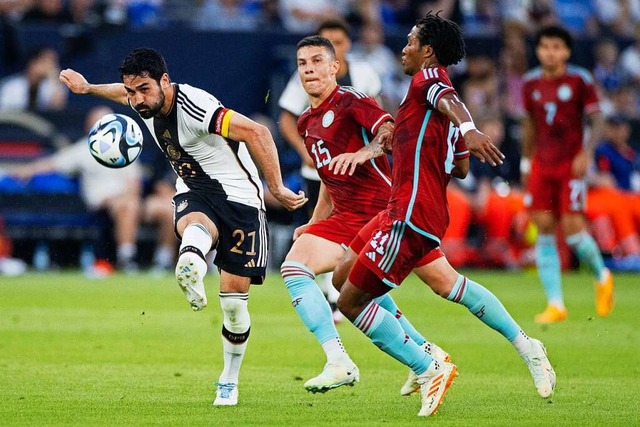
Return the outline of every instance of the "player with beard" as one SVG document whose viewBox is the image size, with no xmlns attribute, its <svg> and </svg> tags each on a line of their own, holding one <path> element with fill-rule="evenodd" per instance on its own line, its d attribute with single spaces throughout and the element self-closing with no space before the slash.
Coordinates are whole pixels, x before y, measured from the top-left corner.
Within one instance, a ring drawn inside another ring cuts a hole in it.
<svg viewBox="0 0 640 427">
<path fill-rule="evenodd" d="M 250 331 L 248 301 L 250 285 L 263 283 L 267 262 L 267 228 L 262 184 L 259 179 L 256 164 L 260 167 L 271 193 L 288 209 L 297 209 L 306 203 L 305 193 L 295 194 L 283 185 L 275 143 L 267 128 L 224 106 L 211 94 L 189 85 L 172 83 L 163 57 L 154 49 L 138 48 L 129 53 L 120 67 L 122 83 L 104 84 L 89 84 L 82 75 L 71 69 L 61 71 L 60 78 L 75 94 L 89 94 L 131 106 L 143 119 L 158 146 L 165 154 L 178 177 L 173 201 L 175 212 L 175 230 L 181 241 L 179 256 L 175 272 L 178 283 L 193 310 L 201 310 L 208 304 L 203 280 L 207 271 L 206 254 L 216 248 L 215 263 L 220 270 L 220 302 L 223 313 L 222 337 L 224 356 L 224 367 L 218 381 L 214 405 L 236 405 L 238 400 L 238 378 Z"/>
</svg>

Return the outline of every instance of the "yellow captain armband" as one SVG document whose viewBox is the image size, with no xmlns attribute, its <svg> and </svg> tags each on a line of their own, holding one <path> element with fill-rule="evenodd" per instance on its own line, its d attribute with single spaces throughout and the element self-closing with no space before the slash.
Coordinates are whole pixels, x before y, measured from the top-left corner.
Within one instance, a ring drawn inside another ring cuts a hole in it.
<svg viewBox="0 0 640 427">
<path fill-rule="evenodd" d="M 220 135 L 226 138 L 229 134 L 229 126 L 231 118 L 235 113 L 235 111 L 228 109 L 223 113 L 222 122 L 222 123 Z"/>
<path fill-rule="evenodd" d="M 230 109 L 224 108 L 217 113 L 217 117 L 215 119 L 215 133 L 225 138 L 229 136 L 229 128 L 230 120 L 235 113 L 236 112 Z"/>
</svg>

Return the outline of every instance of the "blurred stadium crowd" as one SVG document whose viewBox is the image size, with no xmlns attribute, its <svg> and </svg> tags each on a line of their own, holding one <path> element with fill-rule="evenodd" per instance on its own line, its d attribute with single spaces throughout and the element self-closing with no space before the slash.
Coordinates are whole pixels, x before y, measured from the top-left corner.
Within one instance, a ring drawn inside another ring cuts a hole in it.
<svg viewBox="0 0 640 427">
<path fill-rule="evenodd" d="M 536 64 L 531 38 L 538 28 L 556 22 L 571 31 L 577 41 L 572 61 L 593 72 L 607 124 L 602 144 L 597 148 L 591 172 L 587 215 L 592 232 L 613 269 L 640 271 L 640 155 L 639 101 L 640 77 L 640 0 L 451 0 L 429 1 L 405 0 L 5 0 L 0 2 L 0 217 L 0 272 L 10 274 L 23 271 L 10 257 L 22 259 L 42 270 L 58 264 L 80 263 L 98 275 L 108 274 L 113 263 L 126 270 L 135 270 L 137 263 L 161 271 L 171 269 L 175 248 L 167 242 L 172 236 L 158 236 L 155 227 L 141 224 L 166 222 L 166 210 L 172 193 L 165 188 L 172 173 L 151 142 L 132 175 L 139 183 L 140 191 L 106 195 L 104 200 L 90 200 L 76 180 L 64 178 L 65 174 L 88 174 L 87 168 L 63 168 L 60 160 L 36 171 L 34 161 L 72 145 L 70 141 L 83 138 L 86 109 L 69 104 L 69 93 L 58 81 L 58 72 L 73 55 L 100 55 L 91 51 L 91 40 L 114 30 L 158 32 L 170 28 L 190 32 L 214 31 L 232 34 L 267 32 L 301 36 L 314 33 L 320 22 L 328 18 L 342 18 L 351 25 L 353 44 L 348 58 L 367 62 L 380 78 L 382 107 L 394 114 L 409 84 L 399 65 L 399 48 L 416 19 L 432 9 L 462 25 L 467 39 L 467 59 L 450 70 L 455 83 L 481 130 L 491 135 L 507 157 L 504 164 L 494 169 L 472 159 L 469 178 L 452 183 L 449 192 L 451 224 L 442 246 L 454 267 L 466 266 L 519 269 L 533 264 L 532 248 L 536 232 L 528 219 L 524 205 L 525 192 L 520 183 L 520 119 L 524 110 L 522 97 L 523 75 Z M 279 134 L 277 101 L 263 111 L 241 111 L 269 125 L 279 143 L 280 157 L 290 186 L 300 181 L 300 159 Z M 271 209 L 272 266 L 276 268 L 288 248 L 293 227 L 305 220 L 304 214 L 283 212 L 274 205 Z M 44 44 L 31 49 L 24 28 L 53 27 L 74 43 L 66 53 Z M 567 268 L 575 264 L 565 247 L 562 264 Z M 30 165 L 20 173 L 8 173 L 18 163 Z M 112 203 L 107 198 L 126 199 L 132 204 Z M 135 226 L 133 230 L 119 230 L 119 222 Z"/>
</svg>

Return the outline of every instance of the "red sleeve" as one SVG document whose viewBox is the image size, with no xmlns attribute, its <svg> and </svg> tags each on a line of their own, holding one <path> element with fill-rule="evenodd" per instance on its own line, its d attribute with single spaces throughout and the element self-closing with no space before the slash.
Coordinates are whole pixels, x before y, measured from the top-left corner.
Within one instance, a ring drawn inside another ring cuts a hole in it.
<svg viewBox="0 0 640 427">
<path fill-rule="evenodd" d="M 352 95 L 352 98 L 350 108 L 352 116 L 355 121 L 366 129 L 373 135 L 376 135 L 381 125 L 388 121 L 393 122 L 394 120 L 390 114 L 381 109 L 375 100 L 370 97 L 359 97 L 356 95 Z"/>
<path fill-rule="evenodd" d="M 450 82 L 445 70 L 444 69 L 431 67 L 431 68 L 422 69 L 416 76 L 419 80 L 418 83 L 423 91 L 427 104 L 431 109 L 436 110 L 438 103 L 442 96 L 448 93 L 456 93 Z"/>
</svg>

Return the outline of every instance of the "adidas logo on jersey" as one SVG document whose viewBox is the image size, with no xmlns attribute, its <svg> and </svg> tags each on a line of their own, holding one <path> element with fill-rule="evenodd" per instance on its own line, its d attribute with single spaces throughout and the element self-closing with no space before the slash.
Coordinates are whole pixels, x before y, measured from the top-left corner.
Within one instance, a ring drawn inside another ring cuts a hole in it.
<svg viewBox="0 0 640 427">
<path fill-rule="evenodd" d="M 244 265 L 245 267 L 250 268 L 256 267 L 256 263 L 254 259 L 252 259 Z"/>
<path fill-rule="evenodd" d="M 165 130 L 165 131 L 162 135 L 162 137 L 167 139 L 171 139 L 171 132 L 170 134 L 169 130 Z"/>
<path fill-rule="evenodd" d="M 374 251 L 370 251 L 372 252 L 367 252 L 366 255 L 369 258 L 373 261 L 375 262 L 376 260 L 376 252 Z"/>
</svg>

